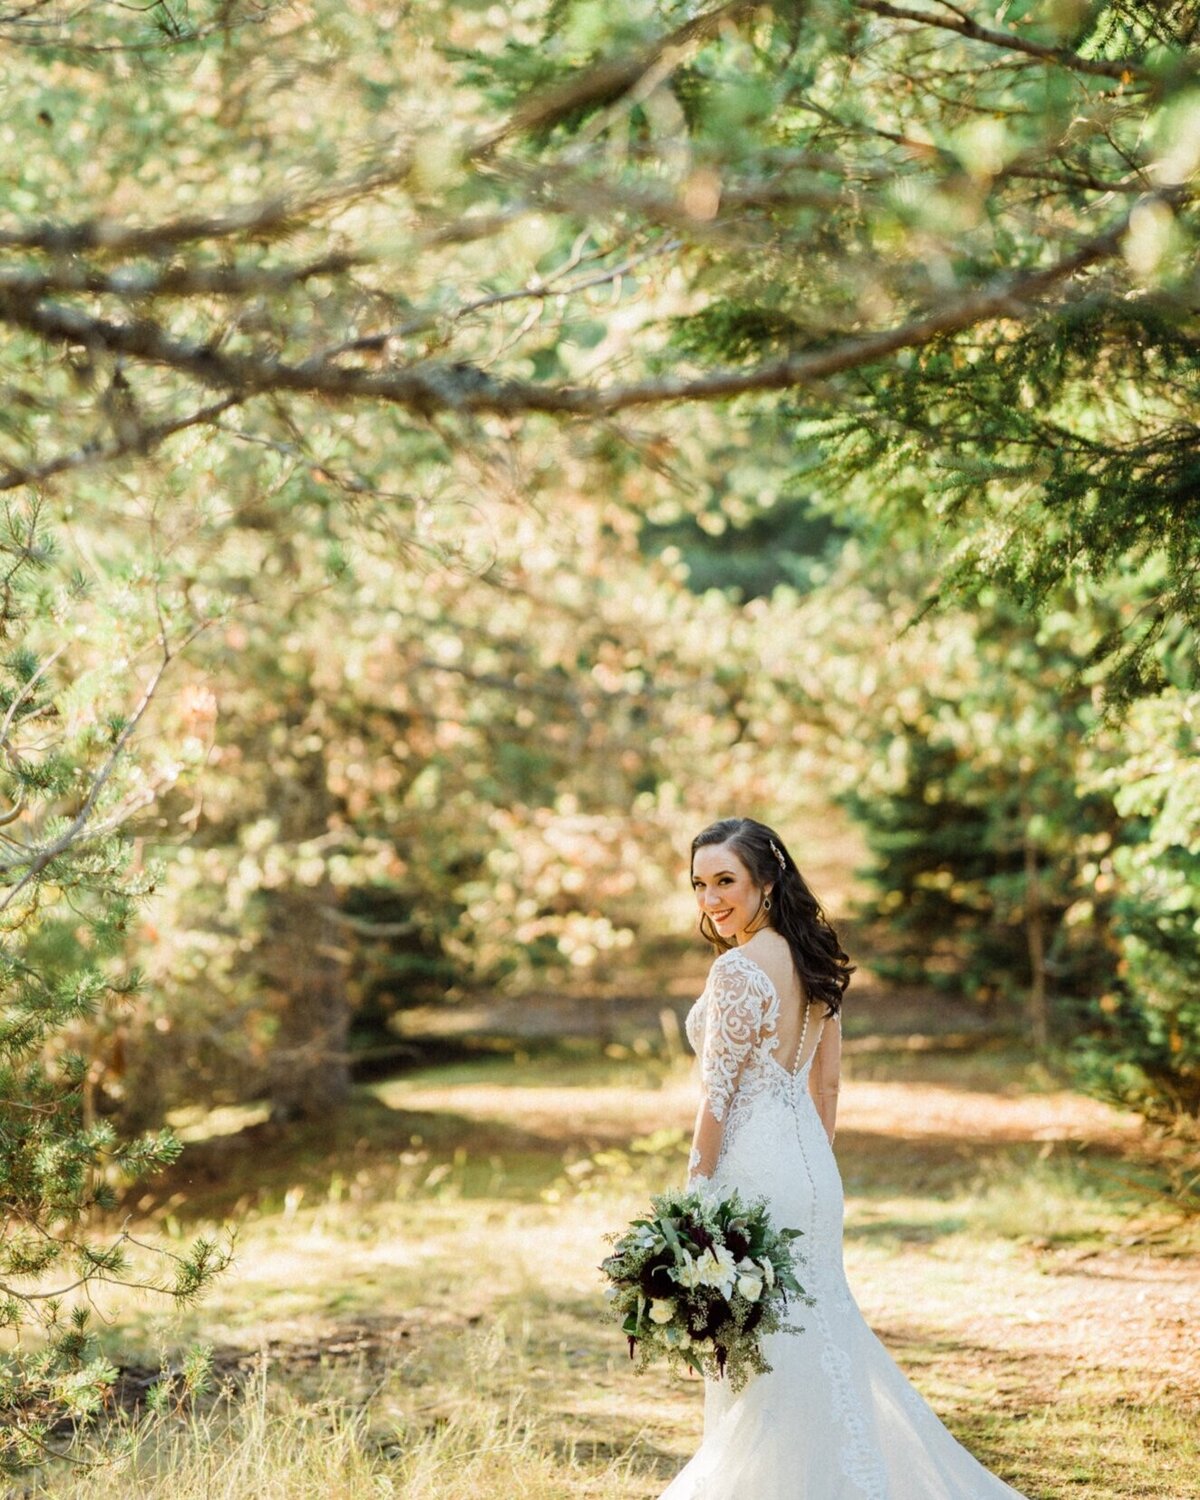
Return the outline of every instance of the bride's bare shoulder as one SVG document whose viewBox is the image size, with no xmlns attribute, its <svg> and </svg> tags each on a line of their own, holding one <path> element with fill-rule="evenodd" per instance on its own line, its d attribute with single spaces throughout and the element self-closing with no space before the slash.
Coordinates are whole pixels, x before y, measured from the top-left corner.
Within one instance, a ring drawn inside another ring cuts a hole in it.
<svg viewBox="0 0 1200 1500">
<path fill-rule="evenodd" d="M 766 972 L 779 991 L 786 994 L 795 984 L 795 968 L 790 948 L 783 935 L 772 929 L 764 929 L 757 933 L 738 950 L 750 958 Z"/>
<path fill-rule="evenodd" d="M 785 937 L 774 928 L 763 928 L 752 936 L 739 950 L 754 958 L 758 962 L 790 960 L 790 948 Z"/>
</svg>

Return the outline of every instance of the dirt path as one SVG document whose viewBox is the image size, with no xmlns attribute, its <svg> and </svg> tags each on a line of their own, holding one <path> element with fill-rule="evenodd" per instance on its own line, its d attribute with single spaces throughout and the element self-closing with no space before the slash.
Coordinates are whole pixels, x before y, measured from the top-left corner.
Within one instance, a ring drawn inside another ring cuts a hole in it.
<svg viewBox="0 0 1200 1500">
<path fill-rule="evenodd" d="M 951 1368 L 956 1346 L 975 1364 L 986 1351 L 998 1365 L 1020 1366 L 1026 1386 L 1050 1393 L 1074 1372 L 1111 1371 L 1144 1396 L 1167 1393 L 1186 1403 L 1200 1403 L 1200 1263 L 1162 1232 L 1170 1217 L 1153 1208 L 1109 1236 L 1078 1243 L 1033 1234 L 1021 1236 L 1004 1271 L 1002 1293 L 992 1284 L 983 1298 L 971 1284 L 980 1267 L 955 1263 L 962 1211 L 946 1226 L 930 1228 L 913 1209 L 914 1197 L 956 1205 L 956 1193 L 984 1172 L 1019 1194 L 1021 1174 L 1054 1154 L 1085 1157 L 1100 1173 L 1137 1154 L 1141 1131 L 1138 1119 L 1067 1091 L 1024 1094 L 944 1083 L 849 1080 L 844 1089 L 837 1148 L 847 1191 L 847 1263 L 867 1315 L 889 1346 L 900 1353 L 916 1339 L 915 1328 L 944 1335 Z M 496 1122 L 554 1150 L 595 1152 L 668 1127 L 690 1130 L 695 1098 L 693 1079 L 679 1073 L 660 1089 L 474 1084 L 405 1087 L 396 1097 L 409 1110 L 452 1113 L 485 1131 Z M 876 1250 L 882 1223 L 886 1245 Z"/>
</svg>

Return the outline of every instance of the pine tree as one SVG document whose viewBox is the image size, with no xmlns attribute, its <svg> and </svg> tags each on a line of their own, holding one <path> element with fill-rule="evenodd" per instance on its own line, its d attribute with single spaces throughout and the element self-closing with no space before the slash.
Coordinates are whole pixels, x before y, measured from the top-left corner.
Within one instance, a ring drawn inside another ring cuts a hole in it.
<svg viewBox="0 0 1200 1500">
<path fill-rule="evenodd" d="M 1198 6 L 1036 1 L 986 23 L 952 6 L 837 0 L 805 4 L 558 1 L 520 15 L 434 3 L 391 13 L 319 2 L 310 28 L 294 29 L 285 7 L 211 0 L 173 21 L 164 9 L 40 6 L 37 19 L 0 18 L 12 112 L 2 127 L 24 170 L 0 184 L 3 440 L 0 488 L 8 492 L 54 484 L 101 528 L 122 514 L 124 480 L 186 458 L 201 434 L 240 523 L 321 533 L 328 517 L 367 512 L 402 552 L 425 545 L 433 514 L 507 475 L 516 447 L 587 427 L 651 472 L 696 454 L 697 406 L 741 401 L 791 427 L 794 465 L 836 527 L 873 526 L 883 549 L 916 534 L 940 559 L 928 599 L 973 602 L 997 585 L 1028 614 L 1044 615 L 1084 583 L 1121 595 L 1119 616 L 1082 665 L 1116 707 L 1194 689 L 1200 570 L 1195 292 Z M 740 663 L 718 685 L 740 736 L 748 670 Z M 75 775 L 69 756 L 44 770 L 52 797 Z M 568 467 L 566 442 L 532 467 Z M 36 872 L 49 881 L 63 868 L 67 845 Z"/>
<path fill-rule="evenodd" d="M 0 1239 L 0 1328 L 17 1337 L 0 1356 L 0 1472 L 13 1472 L 51 1453 L 61 1433 L 96 1413 L 117 1371 L 94 1346 L 88 1304 L 105 1283 L 141 1286 L 185 1303 L 199 1296 L 228 1262 L 229 1251 L 208 1235 L 178 1253 L 143 1245 L 112 1220 L 118 1189 L 173 1162 L 182 1148 L 169 1130 L 121 1140 L 111 1123 L 86 1107 L 88 1060 L 66 1041 L 99 1011 L 122 1005 L 138 986 L 138 975 L 123 966 L 126 932 L 153 877 L 134 868 L 121 817 L 131 773 L 130 741 L 157 677 L 128 717 L 114 710 L 109 676 L 71 683 L 62 673 L 64 651 L 44 650 L 44 618 L 61 605 L 40 576 L 55 550 L 36 505 L 7 504 L 0 515 L 0 556 L 5 577 L 0 602 L 0 636 L 8 647 L 0 668 L 0 924 L 0 1199 L 5 1220 Z"/>
</svg>

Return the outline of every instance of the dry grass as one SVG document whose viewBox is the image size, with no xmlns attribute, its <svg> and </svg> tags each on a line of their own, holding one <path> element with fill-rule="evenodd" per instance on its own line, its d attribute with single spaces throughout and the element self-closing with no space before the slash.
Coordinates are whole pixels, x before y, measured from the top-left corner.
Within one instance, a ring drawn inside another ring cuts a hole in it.
<svg viewBox="0 0 1200 1500">
<path fill-rule="evenodd" d="M 196 1144 L 144 1213 L 169 1238 L 230 1214 L 242 1223 L 238 1264 L 201 1308 L 170 1324 L 149 1303 L 116 1304 L 106 1344 L 117 1361 L 146 1361 L 197 1336 L 215 1344 L 226 1392 L 185 1415 L 136 1420 L 118 1466 L 88 1475 L 48 1474 L 33 1492 L 76 1500 L 126 1493 L 152 1500 L 242 1500 L 242 1496 L 414 1497 L 601 1496 L 645 1500 L 657 1495 L 700 1439 L 700 1384 L 654 1372 L 635 1380 L 614 1329 L 599 1320 L 601 1236 L 643 1206 L 647 1192 L 681 1177 L 694 1095 L 689 1066 L 652 1057 L 609 1058 L 583 1046 L 458 1064 L 367 1087 L 335 1130 L 283 1135 L 262 1124 Z M 960 1438 L 1034 1500 L 1180 1500 L 1200 1493 L 1200 1365 L 1192 1336 L 1200 1311 L 1193 1230 L 1159 1197 L 1156 1166 L 1131 1119 L 1064 1091 L 1018 1054 L 992 1050 L 961 1058 L 874 1053 L 851 1059 L 838 1144 L 848 1199 L 847 1269 L 868 1319 Z"/>
</svg>

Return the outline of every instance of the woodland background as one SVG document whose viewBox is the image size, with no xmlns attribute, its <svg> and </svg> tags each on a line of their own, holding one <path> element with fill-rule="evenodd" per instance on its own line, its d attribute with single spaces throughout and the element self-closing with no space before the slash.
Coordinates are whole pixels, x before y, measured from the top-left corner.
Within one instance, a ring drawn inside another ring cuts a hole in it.
<svg viewBox="0 0 1200 1500">
<path fill-rule="evenodd" d="M 1 815 L 0 1192 L 9 1214 L 0 1252 L 7 1460 L 21 1469 L 113 1391 L 116 1353 L 92 1342 L 81 1299 L 35 1288 L 150 1280 L 186 1303 L 221 1278 L 228 1252 L 210 1226 L 143 1266 L 127 1214 L 155 1170 L 179 1173 L 226 1118 L 281 1163 L 362 1108 L 363 1089 L 449 1061 L 535 1060 L 530 1037 L 590 1036 L 598 1049 L 578 1087 L 621 1086 L 630 1057 L 675 1076 L 679 994 L 702 969 L 686 885 L 686 845 L 700 825 L 736 809 L 778 826 L 862 963 L 861 1042 L 1006 1049 L 1017 1071 L 989 1088 L 1081 1090 L 1138 1130 L 1141 1193 L 1186 1223 L 1196 1204 L 1194 1141 L 1200 1106 L 1200 461 L 1196 183 L 1200 165 L 1200 8 L 1059 0 L 970 5 L 853 0 L 707 5 L 645 0 L 454 4 L 33 4 L 0 11 L 0 347 Z M 677 1170 L 673 1138 L 650 1133 L 663 1173 Z M 142 1206 L 158 1230 L 172 1210 L 149 1189 Z M 481 1147 L 455 1142 L 450 1165 L 468 1172 Z"/>
</svg>

